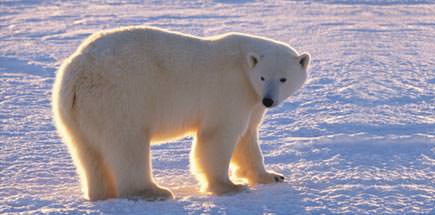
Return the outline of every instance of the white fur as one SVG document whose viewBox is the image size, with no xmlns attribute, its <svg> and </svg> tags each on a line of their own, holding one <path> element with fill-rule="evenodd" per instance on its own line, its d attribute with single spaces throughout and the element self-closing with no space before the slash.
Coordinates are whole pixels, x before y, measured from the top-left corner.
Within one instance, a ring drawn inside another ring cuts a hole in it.
<svg viewBox="0 0 435 215">
<path fill-rule="evenodd" d="M 309 58 L 307 54 L 301 55 L 284 43 L 250 35 L 232 33 L 208 38 L 204 38 L 148 27 L 130 27 L 96 33 L 83 42 L 76 52 L 66 60 L 58 71 L 53 91 L 53 108 L 57 128 L 67 144 L 80 175 L 84 192 L 88 199 L 95 200 L 117 197 L 136 197 L 154 199 L 164 199 L 173 197 L 170 191 L 154 183 L 151 170 L 150 144 L 170 140 L 188 135 L 195 135 L 195 142 L 191 156 L 193 173 L 199 178 L 204 191 L 216 194 L 223 194 L 244 190 L 246 186 L 233 184 L 227 175 L 231 162 L 235 175 L 246 179 L 249 184 L 266 183 L 281 181 L 280 174 L 265 171 L 262 154 L 257 143 L 258 131 L 265 109 L 261 102 L 264 96 L 268 96 L 275 100 L 274 107 L 304 84 Z M 280 83 L 279 78 L 287 78 L 287 83 Z M 299 63 L 301 59 L 307 60 L 303 66 Z M 262 75 L 266 80 L 260 81 Z"/>
</svg>

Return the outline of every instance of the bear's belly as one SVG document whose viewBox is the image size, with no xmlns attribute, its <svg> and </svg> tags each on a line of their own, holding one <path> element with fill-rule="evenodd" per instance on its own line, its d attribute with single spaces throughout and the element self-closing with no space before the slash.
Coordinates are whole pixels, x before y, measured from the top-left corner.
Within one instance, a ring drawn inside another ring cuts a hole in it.
<svg viewBox="0 0 435 215">
<path fill-rule="evenodd" d="M 151 143 L 154 144 L 158 144 L 160 143 L 172 141 L 178 139 L 188 136 L 194 136 L 198 130 L 198 126 L 193 123 L 185 123 L 187 124 L 182 124 L 174 125 L 176 124 L 168 125 L 161 125 L 151 130 Z"/>
<path fill-rule="evenodd" d="M 161 103 L 158 108 L 153 111 L 151 119 L 145 120 L 145 128 L 147 128 L 149 132 L 151 140 L 154 143 L 171 141 L 177 139 L 187 136 L 194 135 L 199 128 L 199 121 L 201 117 L 200 111 L 195 103 L 189 98 L 185 96 L 183 102 L 177 102 L 175 98 L 171 98 L 168 100 Z"/>
</svg>

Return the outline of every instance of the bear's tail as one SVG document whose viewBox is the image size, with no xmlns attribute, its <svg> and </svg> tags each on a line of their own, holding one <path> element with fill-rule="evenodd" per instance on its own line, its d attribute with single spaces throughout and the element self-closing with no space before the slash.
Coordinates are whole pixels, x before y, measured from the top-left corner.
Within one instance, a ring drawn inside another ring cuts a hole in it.
<svg viewBox="0 0 435 215">
<path fill-rule="evenodd" d="M 68 127 L 74 124 L 74 111 L 77 97 L 75 83 L 76 85 L 76 73 L 73 69 L 74 59 L 71 57 L 64 61 L 57 73 L 55 81 L 52 92 L 52 108 L 54 116 L 54 120 L 56 125 L 62 137 L 65 135 L 64 127 Z"/>
</svg>

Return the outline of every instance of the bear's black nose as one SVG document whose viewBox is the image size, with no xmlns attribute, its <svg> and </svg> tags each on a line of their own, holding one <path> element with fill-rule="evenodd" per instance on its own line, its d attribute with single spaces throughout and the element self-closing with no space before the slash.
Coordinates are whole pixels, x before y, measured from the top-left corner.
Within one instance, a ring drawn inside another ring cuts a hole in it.
<svg viewBox="0 0 435 215">
<path fill-rule="evenodd" d="M 266 107 L 271 107 L 273 105 L 274 101 L 272 99 L 268 98 L 264 98 L 262 101 L 263 105 Z"/>
</svg>

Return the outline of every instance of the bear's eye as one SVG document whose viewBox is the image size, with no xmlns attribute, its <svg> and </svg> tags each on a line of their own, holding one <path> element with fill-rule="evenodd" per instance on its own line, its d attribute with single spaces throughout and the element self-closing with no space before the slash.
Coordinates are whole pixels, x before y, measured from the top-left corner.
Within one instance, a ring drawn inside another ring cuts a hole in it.
<svg viewBox="0 0 435 215">
<path fill-rule="evenodd" d="M 285 78 L 281 78 L 280 81 L 282 83 L 284 83 L 288 80 Z"/>
<path fill-rule="evenodd" d="M 260 78 L 261 81 L 264 81 L 265 79 L 262 75 Z"/>
</svg>

